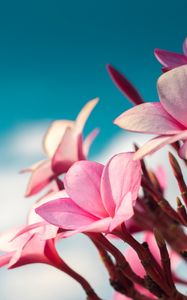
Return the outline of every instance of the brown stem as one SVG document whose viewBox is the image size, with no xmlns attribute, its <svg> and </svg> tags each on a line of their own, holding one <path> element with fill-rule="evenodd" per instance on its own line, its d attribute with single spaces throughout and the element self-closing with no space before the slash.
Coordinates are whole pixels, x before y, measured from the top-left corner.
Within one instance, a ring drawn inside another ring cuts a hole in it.
<svg viewBox="0 0 187 300">
<path fill-rule="evenodd" d="M 65 261 L 59 256 L 55 246 L 55 242 L 54 239 L 51 239 L 46 242 L 45 250 L 45 254 L 49 261 L 49 265 L 50 264 L 58 269 L 62 271 L 75 280 L 81 285 L 85 292 L 87 296 L 87 300 L 101 300 L 101 298 L 97 296 L 97 295 L 94 290 L 91 286 L 87 280 L 65 263 Z"/>
<path fill-rule="evenodd" d="M 184 180 L 183 174 L 179 164 L 177 160 L 173 154 L 169 152 L 169 159 L 173 172 L 178 184 L 181 194 L 183 200 L 187 207 L 187 188 L 186 184 Z"/>
<path fill-rule="evenodd" d="M 91 233 L 87 233 L 88 236 L 92 239 L 93 239 L 98 243 L 105 247 L 106 250 L 110 253 L 111 253 L 114 258 L 115 258 L 117 265 L 125 277 L 140 285 L 145 287 L 145 284 L 143 278 L 142 278 L 135 273 L 134 273 L 129 264 L 126 260 L 123 254 L 107 239 L 101 234 Z"/>
<path fill-rule="evenodd" d="M 185 226 L 187 226 L 187 214 L 185 206 L 183 205 L 179 197 L 176 198 L 177 206 L 177 210 L 178 214 L 181 219 L 182 224 Z"/>
<path fill-rule="evenodd" d="M 157 267 L 158 265 L 152 255 L 149 255 L 149 252 L 145 249 L 143 245 L 141 245 L 138 241 L 134 239 L 134 237 L 130 235 L 126 229 L 124 224 L 122 224 L 121 229 L 121 231 L 115 231 L 114 233 L 124 241 L 124 242 L 129 244 L 136 252 L 146 272 L 151 278 L 155 283 L 157 283 L 160 288 L 167 294 L 169 294 L 170 290 L 170 289 L 164 279 L 163 275 L 160 271 L 160 269 L 158 273 Z"/>
<path fill-rule="evenodd" d="M 116 268 L 115 265 L 112 260 L 110 256 L 103 246 L 99 243 L 98 244 L 97 240 L 88 235 L 87 235 L 93 243 L 97 249 L 101 258 L 102 261 L 107 270 L 110 277 L 110 281 L 112 281 L 112 282 L 117 280 Z"/>
<path fill-rule="evenodd" d="M 155 190 L 153 186 L 152 187 L 148 181 L 147 181 L 145 177 L 142 177 L 142 186 L 145 188 L 155 201 L 162 209 L 165 213 L 178 223 L 181 223 L 181 221 L 177 213 L 171 206 L 165 198 L 164 200 L 164 198 L 161 193 L 160 193 L 156 190 Z"/>
<path fill-rule="evenodd" d="M 171 268 L 170 259 L 169 254 L 167 249 L 166 244 L 161 234 L 158 230 L 155 229 L 154 232 L 156 241 L 160 252 L 161 260 L 162 265 L 165 277 L 165 279 L 170 287 L 172 288 L 170 289 L 175 289 L 175 286 L 173 280 Z"/>
</svg>

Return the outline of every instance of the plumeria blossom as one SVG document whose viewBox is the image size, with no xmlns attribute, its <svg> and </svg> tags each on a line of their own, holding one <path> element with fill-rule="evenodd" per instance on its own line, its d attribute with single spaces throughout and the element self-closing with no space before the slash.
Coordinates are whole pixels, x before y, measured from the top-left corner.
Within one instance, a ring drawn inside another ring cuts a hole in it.
<svg viewBox="0 0 187 300">
<path fill-rule="evenodd" d="M 84 141 L 82 133 L 86 122 L 90 114 L 98 102 L 97 98 L 88 102 L 83 108 L 78 115 L 75 121 L 65 120 L 61 120 L 53 122 L 46 134 L 44 138 L 43 144 L 44 150 L 48 158 L 35 164 L 31 167 L 23 171 L 28 171 L 32 173 L 26 192 L 26 196 L 30 196 L 37 193 L 52 181 L 55 180 L 59 183 L 62 183 L 58 178 L 58 176 L 66 172 L 69 168 L 75 161 L 82 160 L 86 159 L 89 151 L 90 146 L 99 131 L 96 129 L 89 134 L 87 138 Z"/>
<path fill-rule="evenodd" d="M 154 53 L 159 62 L 163 65 L 163 71 L 165 72 L 177 67 L 187 64 L 187 37 L 184 41 L 183 46 L 183 54 L 181 54 L 165 50 L 159 49 L 155 49 Z"/>
<path fill-rule="evenodd" d="M 59 258 L 56 251 L 55 244 L 54 246 L 55 241 L 54 239 L 46 240 L 41 239 L 40 234 L 36 233 L 31 234 L 30 232 L 26 232 L 22 234 L 15 237 L 20 231 L 24 229 L 24 227 L 23 227 L 7 232 L 0 236 L 0 250 L 5 253 L 0 256 L 0 267 L 5 266 L 3 265 L 8 265 L 8 268 L 13 268 L 21 266 L 26 264 L 37 263 L 43 263 L 51 265 L 60 268 L 62 267 L 61 262 L 59 266 Z"/>
<path fill-rule="evenodd" d="M 83 161 L 76 162 L 67 172 L 64 179 L 64 185 L 68 197 L 64 197 L 63 195 L 56 200 L 51 199 L 49 202 L 42 205 L 36 209 L 36 212 L 44 219 L 48 222 L 64 229 L 71 231 L 70 234 L 77 232 L 110 232 L 123 222 L 130 219 L 133 215 L 133 208 L 135 204 L 141 180 L 141 167 L 139 161 L 133 161 L 133 153 L 121 153 L 111 158 L 105 166 L 97 162 Z"/>
<path fill-rule="evenodd" d="M 158 136 L 149 141 L 137 151 L 134 158 L 136 159 L 140 159 L 146 155 L 150 154 L 164 146 L 178 141 L 182 141 L 182 145 L 179 151 L 179 155 L 183 158 L 187 159 L 187 121 L 186 117 L 187 113 L 187 104 L 186 100 L 187 94 L 186 88 L 187 84 L 187 66 L 186 65 L 174 69 L 162 75 L 158 80 L 157 85 L 160 102 L 141 104 L 121 114 L 114 122 L 115 124 L 124 129 L 135 132 L 144 133 L 155 134 Z"/>
</svg>

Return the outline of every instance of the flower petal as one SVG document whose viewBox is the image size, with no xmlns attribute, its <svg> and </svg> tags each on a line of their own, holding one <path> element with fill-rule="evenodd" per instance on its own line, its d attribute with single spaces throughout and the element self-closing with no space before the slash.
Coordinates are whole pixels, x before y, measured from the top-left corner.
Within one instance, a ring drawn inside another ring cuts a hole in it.
<svg viewBox="0 0 187 300">
<path fill-rule="evenodd" d="M 97 104 L 99 100 L 100 99 L 96 98 L 92 100 L 86 103 L 86 104 L 79 113 L 76 119 L 75 124 L 75 128 L 78 133 L 82 133 L 83 129 L 88 118 L 94 108 Z"/>
<path fill-rule="evenodd" d="M 85 139 L 83 143 L 83 152 L 85 157 L 87 157 L 89 153 L 90 147 L 94 140 L 97 136 L 99 132 L 99 129 L 97 128 L 92 131 L 91 132 Z"/>
<path fill-rule="evenodd" d="M 103 169 L 103 165 L 95 162 L 83 161 L 79 161 L 74 164 L 65 175 L 64 182 L 65 189 L 69 197 L 79 206 L 87 211 L 91 214 L 96 216 L 100 218 L 107 216 L 107 212 L 106 212 L 101 199 L 100 190 L 100 182 Z"/>
<path fill-rule="evenodd" d="M 108 217 L 101 219 L 93 222 L 93 223 L 81 227 L 76 230 L 68 231 L 61 233 L 60 234 L 59 238 L 62 238 L 69 237 L 75 234 L 83 232 L 92 232 L 99 233 L 97 232 L 104 233 L 108 233 L 109 231 L 109 227 L 112 220 L 112 218 L 111 217 Z"/>
<path fill-rule="evenodd" d="M 137 105 L 138 104 L 140 104 L 144 102 L 138 91 L 136 89 L 126 77 L 112 66 L 113 65 L 107 65 L 107 69 L 113 81 L 122 93 L 133 103 Z"/>
<path fill-rule="evenodd" d="M 24 230 L 25 227 L 23 226 L 19 228 L 15 228 L 0 235 L 0 250 L 4 252 L 14 253 L 15 252 L 22 249 L 23 247 L 27 242 L 30 238 L 30 234 L 27 232 L 26 232 L 23 234 L 19 235 L 19 232 Z"/>
<path fill-rule="evenodd" d="M 125 198 L 130 191 L 132 194 L 132 205 L 134 205 L 140 185 L 141 177 L 141 168 L 139 160 L 134 165 L 133 157 L 134 153 L 121 153 L 111 158 L 111 159 L 104 168 L 101 180 L 101 191 L 102 199 L 106 209 L 110 216 L 114 217 L 116 212 L 122 204 Z"/>
<path fill-rule="evenodd" d="M 181 65 L 187 64 L 187 57 L 185 55 L 160 49 L 155 49 L 154 53 L 159 62 L 165 67 L 174 68 L 175 68 Z"/>
<path fill-rule="evenodd" d="M 114 122 L 118 126 L 129 131 L 142 132 L 142 133 L 165 134 L 174 134 L 179 132 L 184 127 L 181 125 L 167 113 L 160 103 L 156 102 L 157 103 L 147 103 L 139 105 L 133 108 L 128 110 L 119 116 Z"/>
<path fill-rule="evenodd" d="M 64 229 L 73 230 L 75 230 L 83 226 L 92 224 L 93 222 L 97 220 L 97 218 L 93 216 L 80 207 L 69 198 L 63 198 L 61 199 L 53 200 L 42 205 L 36 208 L 36 213 L 38 214 L 45 220 L 51 224 L 55 225 Z"/>
<path fill-rule="evenodd" d="M 46 241 L 42 240 L 38 234 L 34 234 L 30 236 L 30 238 L 25 244 L 22 248 L 17 249 L 17 250 L 12 257 L 9 263 L 8 268 L 11 269 L 28 264 L 35 263 L 49 263 L 49 261 L 47 257 L 45 255 L 45 247 Z"/>
<path fill-rule="evenodd" d="M 29 183 L 27 187 L 26 194 L 25 196 L 28 197 L 33 195 L 39 192 L 49 183 L 54 179 L 56 175 L 55 175 L 51 169 L 51 162 L 49 161 L 44 161 L 36 168 L 34 170 L 31 175 L 31 177 Z"/>
<path fill-rule="evenodd" d="M 40 222 L 44 221 L 43 220 L 37 213 L 36 215 L 35 209 L 43 204 L 56 199 L 64 198 L 68 198 L 67 193 L 66 194 L 65 190 L 63 190 L 56 192 L 51 192 L 47 193 L 44 197 L 40 198 L 38 201 L 33 204 L 29 211 L 27 219 L 27 224 L 29 225 L 34 224 Z"/>
<path fill-rule="evenodd" d="M 164 146 L 175 142 L 179 140 L 186 139 L 187 137 L 187 130 L 183 131 L 178 134 L 171 136 L 161 136 L 154 138 L 150 140 L 141 147 L 140 148 L 135 154 L 134 157 L 135 160 L 141 159 L 148 154 L 151 154 L 158 150 Z"/>
<path fill-rule="evenodd" d="M 112 231 L 117 227 L 123 223 L 124 222 L 128 220 L 133 216 L 134 212 L 133 206 L 132 195 L 130 191 L 123 199 L 118 209 L 116 210 L 115 215 L 111 222 L 109 230 Z"/>
<path fill-rule="evenodd" d="M 170 71 L 165 73 L 158 79 L 157 86 L 160 99 L 162 105 L 165 110 L 174 118 L 180 123 L 187 127 L 187 117 L 186 119 L 187 113 L 187 88 L 186 90 L 187 82 L 187 65 L 186 65 L 174 69 Z"/>
<path fill-rule="evenodd" d="M 43 144 L 45 152 L 46 152 L 49 157 L 52 157 L 54 154 L 67 128 L 68 127 L 72 128 L 74 126 L 74 122 L 73 121 L 65 120 L 60 120 L 52 123 L 52 124 L 49 128 L 44 138 Z"/>
<path fill-rule="evenodd" d="M 64 135 L 52 159 L 52 167 L 53 171 L 57 174 L 61 174 L 67 171 L 74 162 L 78 160 L 78 158 L 79 136 L 75 133 L 75 130 L 69 127 L 65 130 L 65 131 Z"/>
</svg>

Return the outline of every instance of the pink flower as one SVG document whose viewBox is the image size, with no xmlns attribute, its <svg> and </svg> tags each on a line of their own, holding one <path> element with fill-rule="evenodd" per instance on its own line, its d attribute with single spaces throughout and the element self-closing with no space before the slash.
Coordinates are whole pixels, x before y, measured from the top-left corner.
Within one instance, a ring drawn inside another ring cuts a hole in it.
<svg viewBox="0 0 187 300">
<path fill-rule="evenodd" d="M 6 253 L 0 256 L 0 267 L 8 264 L 8 268 L 13 268 L 21 266 L 26 264 L 37 263 L 43 263 L 55 266 L 60 268 L 59 262 L 59 258 L 56 251 L 54 243 L 55 243 L 55 239 L 45 240 L 41 239 L 40 234 L 36 233 L 31 234 L 29 231 L 15 238 L 16 234 L 18 234 L 21 228 L 7 232 L 0 236 L 0 250 Z"/>
<path fill-rule="evenodd" d="M 67 230 L 71 230 L 70 234 L 77 232 L 110 232 L 123 222 L 131 218 L 133 214 L 133 208 L 135 204 L 141 180 L 141 169 L 139 161 L 133 161 L 133 153 L 121 153 L 111 158 L 109 162 L 104 166 L 101 164 L 95 162 L 83 161 L 76 162 L 69 170 L 65 176 L 64 183 L 66 191 L 69 197 L 64 197 L 63 195 L 57 200 L 53 200 L 44 204 L 36 209 L 36 212 L 44 219 L 48 222 Z"/>
<path fill-rule="evenodd" d="M 140 159 L 146 155 L 150 154 L 164 146 L 164 145 L 173 143 L 179 140 L 184 142 L 181 147 L 179 153 L 182 158 L 187 158 L 187 117 L 186 119 L 187 111 L 187 92 L 186 88 L 187 84 L 187 66 L 181 66 L 170 71 L 162 75 L 158 80 L 157 85 L 160 102 L 152 103 L 147 103 L 139 105 L 125 112 L 113 122 L 120 127 L 130 131 L 144 133 L 155 134 L 158 136 L 149 141 L 137 151 L 134 158 L 136 159 Z"/>
<path fill-rule="evenodd" d="M 155 55 L 158 60 L 163 66 L 163 70 L 164 72 L 180 66 L 183 65 L 187 64 L 187 37 L 184 41 L 183 46 L 183 53 L 185 54 L 180 54 L 173 52 L 168 51 L 160 49 L 155 49 Z"/>
<path fill-rule="evenodd" d="M 66 172 L 72 164 L 76 161 L 86 159 L 91 144 L 98 133 L 97 129 L 91 132 L 83 142 L 83 137 L 82 133 L 85 124 L 91 112 L 97 103 L 99 99 L 95 99 L 88 102 L 83 108 L 78 115 L 75 121 L 63 120 L 53 122 L 46 135 L 43 143 L 45 152 L 48 157 L 48 159 L 37 163 L 24 171 L 28 171 L 32 173 L 26 192 L 26 196 L 30 196 L 37 193 L 53 180 L 58 180 L 58 176 Z"/>
</svg>

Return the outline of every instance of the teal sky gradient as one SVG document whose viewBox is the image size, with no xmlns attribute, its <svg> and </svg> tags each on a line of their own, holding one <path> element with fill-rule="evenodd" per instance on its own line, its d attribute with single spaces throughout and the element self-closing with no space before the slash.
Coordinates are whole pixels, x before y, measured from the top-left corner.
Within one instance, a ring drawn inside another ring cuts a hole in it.
<svg viewBox="0 0 187 300">
<path fill-rule="evenodd" d="M 88 129 L 98 126 L 102 128 L 101 134 L 97 141 L 98 145 L 103 145 L 107 139 L 117 132 L 117 128 L 112 124 L 112 120 L 126 108 L 131 106 L 118 91 L 111 81 L 106 71 L 105 65 L 110 62 L 125 73 L 137 86 L 147 101 L 157 101 L 155 82 L 160 73 L 160 66 L 152 54 L 155 47 L 181 52 L 181 45 L 187 33 L 187 20 L 186 16 L 187 6 L 187 0 L 171 1 L 172 0 L 158 1 L 145 0 L 141 1 L 129 0 L 95 0 L 63 1 L 33 0 L 31 1 L 5 1 L 0 4 L 0 95 L 1 108 L 0 113 L 0 134 L 9 131 L 17 125 L 34 120 L 50 120 L 60 118 L 74 118 L 79 110 L 87 100 L 99 96 L 101 101 L 88 124 Z"/>
</svg>

